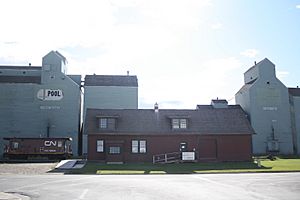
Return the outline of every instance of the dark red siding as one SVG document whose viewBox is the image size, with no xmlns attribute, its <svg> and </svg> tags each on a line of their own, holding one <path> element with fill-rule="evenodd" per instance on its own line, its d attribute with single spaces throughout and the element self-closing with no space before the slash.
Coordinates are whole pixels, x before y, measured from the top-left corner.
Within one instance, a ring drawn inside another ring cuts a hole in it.
<svg viewBox="0 0 300 200">
<path fill-rule="evenodd" d="M 198 160 L 216 160 L 217 158 L 217 140 L 212 138 L 213 139 L 208 139 L 204 138 L 199 140 L 199 144 L 198 148 L 199 148 Z"/>
<path fill-rule="evenodd" d="M 205 161 L 246 161 L 251 159 L 251 135 L 239 135 L 237 134 L 225 135 L 162 135 L 101 135 L 88 135 L 88 160 L 96 160 L 108 162 L 152 162 L 153 155 L 175 152 L 180 152 L 180 142 L 187 142 L 187 151 L 195 151 L 198 162 Z M 147 153 L 131 153 L 131 140 L 146 140 L 147 144 Z M 100 153 L 96 151 L 96 140 L 104 140 L 104 152 Z M 121 148 L 121 154 L 113 155 L 108 153 L 109 147 L 115 147 L 117 146 Z"/>
</svg>

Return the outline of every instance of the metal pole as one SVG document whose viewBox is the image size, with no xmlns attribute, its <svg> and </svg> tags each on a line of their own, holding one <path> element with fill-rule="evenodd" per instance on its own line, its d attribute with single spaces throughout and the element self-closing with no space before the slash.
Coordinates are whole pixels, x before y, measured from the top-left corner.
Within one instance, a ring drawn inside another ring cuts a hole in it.
<svg viewBox="0 0 300 200">
<path fill-rule="evenodd" d="M 47 138 L 51 137 L 50 136 L 50 125 L 48 123 L 47 128 Z"/>
</svg>

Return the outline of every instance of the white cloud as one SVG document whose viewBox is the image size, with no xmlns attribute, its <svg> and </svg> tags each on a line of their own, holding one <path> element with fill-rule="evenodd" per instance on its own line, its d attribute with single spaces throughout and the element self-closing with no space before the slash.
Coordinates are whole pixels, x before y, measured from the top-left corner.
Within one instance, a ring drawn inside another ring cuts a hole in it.
<svg viewBox="0 0 300 200">
<path fill-rule="evenodd" d="M 256 49 L 247 49 L 245 50 L 239 54 L 242 55 L 246 57 L 252 58 L 256 57 L 259 53 L 260 52 Z"/>
<path fill-rule="evenodd" d="M 300 4 L 295 6 L 297 7 L 295 8 L 300 9 Z"/>
<path fill-rule="evenodd" d="M 211 28 L 217 30 L 222 28 L 223 26 L 223 24 L 219 23 L 214 23 L 216 24 L 211 24 Z"/>
<path fill-rule="evenodd" d="M 215 59 L 199 58 L 200 47 L 192 46 L 192 40 L 191 36 L 196 35 L 199 30 L 203 34 L 207 25 L 203 24 L 207 16 L 207 6 L 211 6 L 211 0 L 199 0 L 181 1 L 171 0 L 163 1 L 157 0 L 149 1 L 145 0 L 137 1 L 133 0 L 127 1 L 120 0 L 104 1 L 62 1 L 54 0 L 41 2 L 32 0 L 24 1 L 7 0 L 5 5 L 1 5 L 3 12 L 0 12 L 0 23 L 3 31 L 0 32 L 0 54 L 13 63 L 30 62 L 34 65 L 41 65 L 42 57 L 52 50 L 59 50 L 68 60 L 68 70 L 70 74 L 126 74 L 127 70 L 139 77 L 139 97 L 141 107 L 153 106 L 155 102 L 161 103 L 160 108 L 195 108 L 196 104 L 209 104 L 212 97 L 231 98 L 235 90 L 231 88 L 236 85 L 235 78 L 230 77 L 236 72 L 238 77 L 243 75 L 239 71 L 241 65 L 240 61 L 233 57 L 223 57 Z M 83 59 L 72 52 L 75 48 L 79 55 L 81 51 L 95 50 L 99 53 L 87 56 Z M 222 24 L 218 23 L 211 25 L 215 29 L 222 28 Z M 131 20 L 121 20 L 126 15 Z"/>
<path fill-rule="evenodd" d="M 216 98 L 216 97 L 228 99 L 232 98 L 237 89 L 243 85 L 239 82 L 242 77 L 242 63 L 235 57 L 226 57 L 224 58 L 219 58 L 207 60 L 189 65 L 188 65 L 180 70 L 170 71 L 171 76 L 167 74 L 159 73 L 159 72 L 147 77 L 143 74 L 139 77 L 140 83 L 139 94 L 142 99 L 141 106 L 144 107 L 152 108 L 154 103 L 158 102 L 161 108 L 187 108 L 191 109 L 195 108 L 197 104 L 209 104 L 212 98 Z M 173 104 L 165 102 L 177 102 L 182 102 L 177 104 L 178 107 Z"/>
<path fill-rule="evenodd" d="M 101 46 L 106 48 L 108 56 L 116 58 L 122 62 L 122 57 L 131 58 L 127 54 L 139 55 L 143 55 L 155 53 L 158 51 L 162 51 L 172 43 L 182 42 L 182 33 L 197 29 L 199 25 L 201 17 L 206 12 L 202 8 L 210 5 L 211 0 L 204 0 L 200 1 L 196 0 L 182 1 L 171 0 L 163 1 L 156 0 L 150 1 L 121 0 L 103 1 L 92 0 L 82 1 L 61 1 L 57 0 L 45 1 L 38 1 L 30 0 L 26 1 L 9 0 L 1 3 L 0 22 L 2 31 L 0 33 L 0 55 L 5 55 L 20 61 L 26 60 L 35 57 L 39 59 L 50 50 L 64 49 L 68 47 L 80 46 L 87 47 Z M 131 16 L 132 12 L 126 13 L 118 12 L 124 8 L 130 8 L 138 13 L 140 24 L 118 24 L 119 19 L 127 15 Z M 8 42 L 15 42 L 15 45 L 5 44 Z"/>
<path fill-rule="evenodd" d="M 50 1 L 16 1 L 12 0 L 1 3 L 0 22 L 2 30 L 0 33 L 0 44 L 10 41 L 14 41 L 16 45 L 0 45 L 0 51 L 1 55 L 5 55 L 12 56 L 20 60 L 25 60 L 34 56 L 39 58 L 52 49 L 56 50 L 68 46 L 73 46 L 77 45 L 88 46 L 103 44 L 110 40 L 110 36 L 115 22 L 113 15 L 114 8 L 106 1 L 86 1 L 83 3 L 79 1 L 60 1 L 56 0 Z"/>
</svg>

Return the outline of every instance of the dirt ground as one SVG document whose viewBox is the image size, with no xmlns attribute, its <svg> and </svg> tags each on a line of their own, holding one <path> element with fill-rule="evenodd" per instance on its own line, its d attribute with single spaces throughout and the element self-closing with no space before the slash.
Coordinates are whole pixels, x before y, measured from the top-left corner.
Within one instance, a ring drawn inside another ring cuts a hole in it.
<svg viewBox="0 0 300 200">
<path fill-rule="evenodd" d="M 44 174 L 54 169 L 57 164 L 58 163 L 0 163 L 0 175 L 9 174 Z"/>
</svg>

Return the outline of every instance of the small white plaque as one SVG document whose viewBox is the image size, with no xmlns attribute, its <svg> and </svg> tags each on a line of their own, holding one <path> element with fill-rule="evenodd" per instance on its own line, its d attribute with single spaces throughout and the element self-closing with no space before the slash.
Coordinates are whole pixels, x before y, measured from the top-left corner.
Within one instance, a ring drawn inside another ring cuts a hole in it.
<svg viewBox="0 0 300 200">
<path fill-rule="evenodd" d="M 194 161 L 195 159 L 195 152 L 182 152 L 182 160 L 187 161 Z"/>
</svg>

